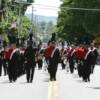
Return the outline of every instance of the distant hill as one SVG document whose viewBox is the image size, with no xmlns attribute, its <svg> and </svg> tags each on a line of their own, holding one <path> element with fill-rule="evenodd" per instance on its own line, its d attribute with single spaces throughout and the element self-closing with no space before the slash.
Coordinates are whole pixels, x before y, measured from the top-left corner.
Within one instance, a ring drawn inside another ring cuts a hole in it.
<svg viewBox="0 0 100 100">
<path fill-rule="evenodd" d="M 38 15 L 34 15 L 34 20 L 37 20 L 39 22 L 43 21 L 47 22 L 52 21 L 55 25 L 57 21 L 57 17 L 49 16 L 44 16 Z M 30 19 L 32 19 L 32 15 L 30 14 L 26 14 L 26 16 Z"/>
</svg>

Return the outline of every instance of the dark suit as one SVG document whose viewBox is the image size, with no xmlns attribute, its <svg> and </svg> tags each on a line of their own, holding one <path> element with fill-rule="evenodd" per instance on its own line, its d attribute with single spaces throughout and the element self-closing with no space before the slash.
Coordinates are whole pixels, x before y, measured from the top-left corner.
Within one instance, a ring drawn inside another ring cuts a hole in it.
<svg viewBox="0 0 100 100">
<path fill-rule="evenodd" d="M 54 53 L 53 57 L 50 58 L 50 62 L 48 68 L 48 70 L 50 74 L 50 80 L 53 81 L 51 80 L 56 80 L 56 74 L 58 65 L 60 58 L 60 54 L 59 49 L 56 49 Z"/>
<path fill-rule="evenodd" d="M 34 73 L 35 65 L 35 54 L 34 50 L 32 46 L 28 46 L 30 47 L 27 47 L 24 54 L 26 62 L 25 67 L 26 65 L 26 74 L 27 82 L 32 82 L 33 80 Z"/>
<path fill-rule="evenodd" d="M 10 82 L 15 81 L 16 81 L 18 74 L 19 67 L 18 69 L 19 65 L 19 56 L 20 54 L 18 50 L 15 50 L 17 51 L 13 53 L 11 58 L 10 58 L 8 70 L 9 73 L 8 74 Z"/>
</svg>

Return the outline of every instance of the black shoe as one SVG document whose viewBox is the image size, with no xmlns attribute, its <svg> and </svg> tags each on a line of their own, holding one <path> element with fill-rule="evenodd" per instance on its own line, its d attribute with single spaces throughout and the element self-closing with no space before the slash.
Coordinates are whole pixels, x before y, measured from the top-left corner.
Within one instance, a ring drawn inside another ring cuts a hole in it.
<svg viewBox="0 0 100 100">
<path fill-rule="evenodd" d="M 27 80 L 27 83 L 29 83 L 29 80 Z"/>
<path fill-rule="evenodd" d="M 86 78 L 84 81 L 84 82 L 88 82 Z"/>
<path fill-rule="evenodd" d="M 52 81 L 52 78 L 50 78 L 50 81 Z"/>
<path fill-rule="evenodd" d="M 89 83 L 90 82 L 90 78 L 88 78 Z"/>
<path fill-rule="evenodd" d="M 55 81 L 54 77 L 52 80 L 53 81 Z"/>
<path fill-rule="evenodd" d="M 56 78 L 54 78 L 54 81 L 56 81 Z"/>
<path fill-rule="evenodd" d="M 5 77 L 7 74 L 4 74 Z"/>
<path fill-rule="evenodd" d="M 17 78 L 12 80 L 15 82 L 17 79 Z"/>
<path fill-rule="evenodd" d="M 54 81 L 54 79 L 50 79 L 50 81 Z"/>
<path fill-rule="evenodd" d="M 31 84 L 33 80 L 31 80 L 30 82 Z"/>
<path fill-rule="evenodd" d="M 10 80 L 10 83 L 12 83 L 12 80 Z"/>
</svg>

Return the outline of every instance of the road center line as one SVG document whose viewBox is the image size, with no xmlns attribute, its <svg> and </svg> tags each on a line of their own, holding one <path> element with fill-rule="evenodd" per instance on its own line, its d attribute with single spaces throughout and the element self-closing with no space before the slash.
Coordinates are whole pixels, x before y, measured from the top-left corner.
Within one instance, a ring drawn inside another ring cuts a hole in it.
<svg viewBox="0 0 100 100">
<path fill-rule="evenodd" d="M 58 86 L 58 82 L 56 81 L 50 81 L 48 85 L 48 93 L 47 100 L 58 100 L 59 94 Z"/>
</svg>

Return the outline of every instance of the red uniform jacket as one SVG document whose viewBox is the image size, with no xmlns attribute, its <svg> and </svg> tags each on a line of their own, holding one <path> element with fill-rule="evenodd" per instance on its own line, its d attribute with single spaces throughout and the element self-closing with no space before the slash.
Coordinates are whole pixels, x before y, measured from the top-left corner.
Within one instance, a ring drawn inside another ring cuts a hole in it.
<svg viewBox="0 0 100 100">
<path fill-rule="evenodd" d="M 8 60 L 9 59 L 10 59 L 11 54 L 13 50 L 12 48 L 6 48 L 4 51 L 4 59 Z"/>
<path fill-rule="evenodd" d="M 64 48 L 63 47 L 60 51 L 61 56 L 62 56 L 64 52 Z"/>
<path fill-rule="evenodd" d="M 47 47 L 47 48 L 45 52 L 45 57 L 46 59 L 50 58 L 53 51 L 55 47 L 54 46 L 51 46 Z"/>
<path fill-rule="evenodd" d="M 83 60 L 88 50 L 85 48 L 80 47 L 76 49 L 76 56 L 78 59 L 82 59 Z"/>
<path fill-rule="evenodd" d="M 67 56 L 70 57 L 74 49 L 72 48 L 67 48 Z"/>
</svg>

